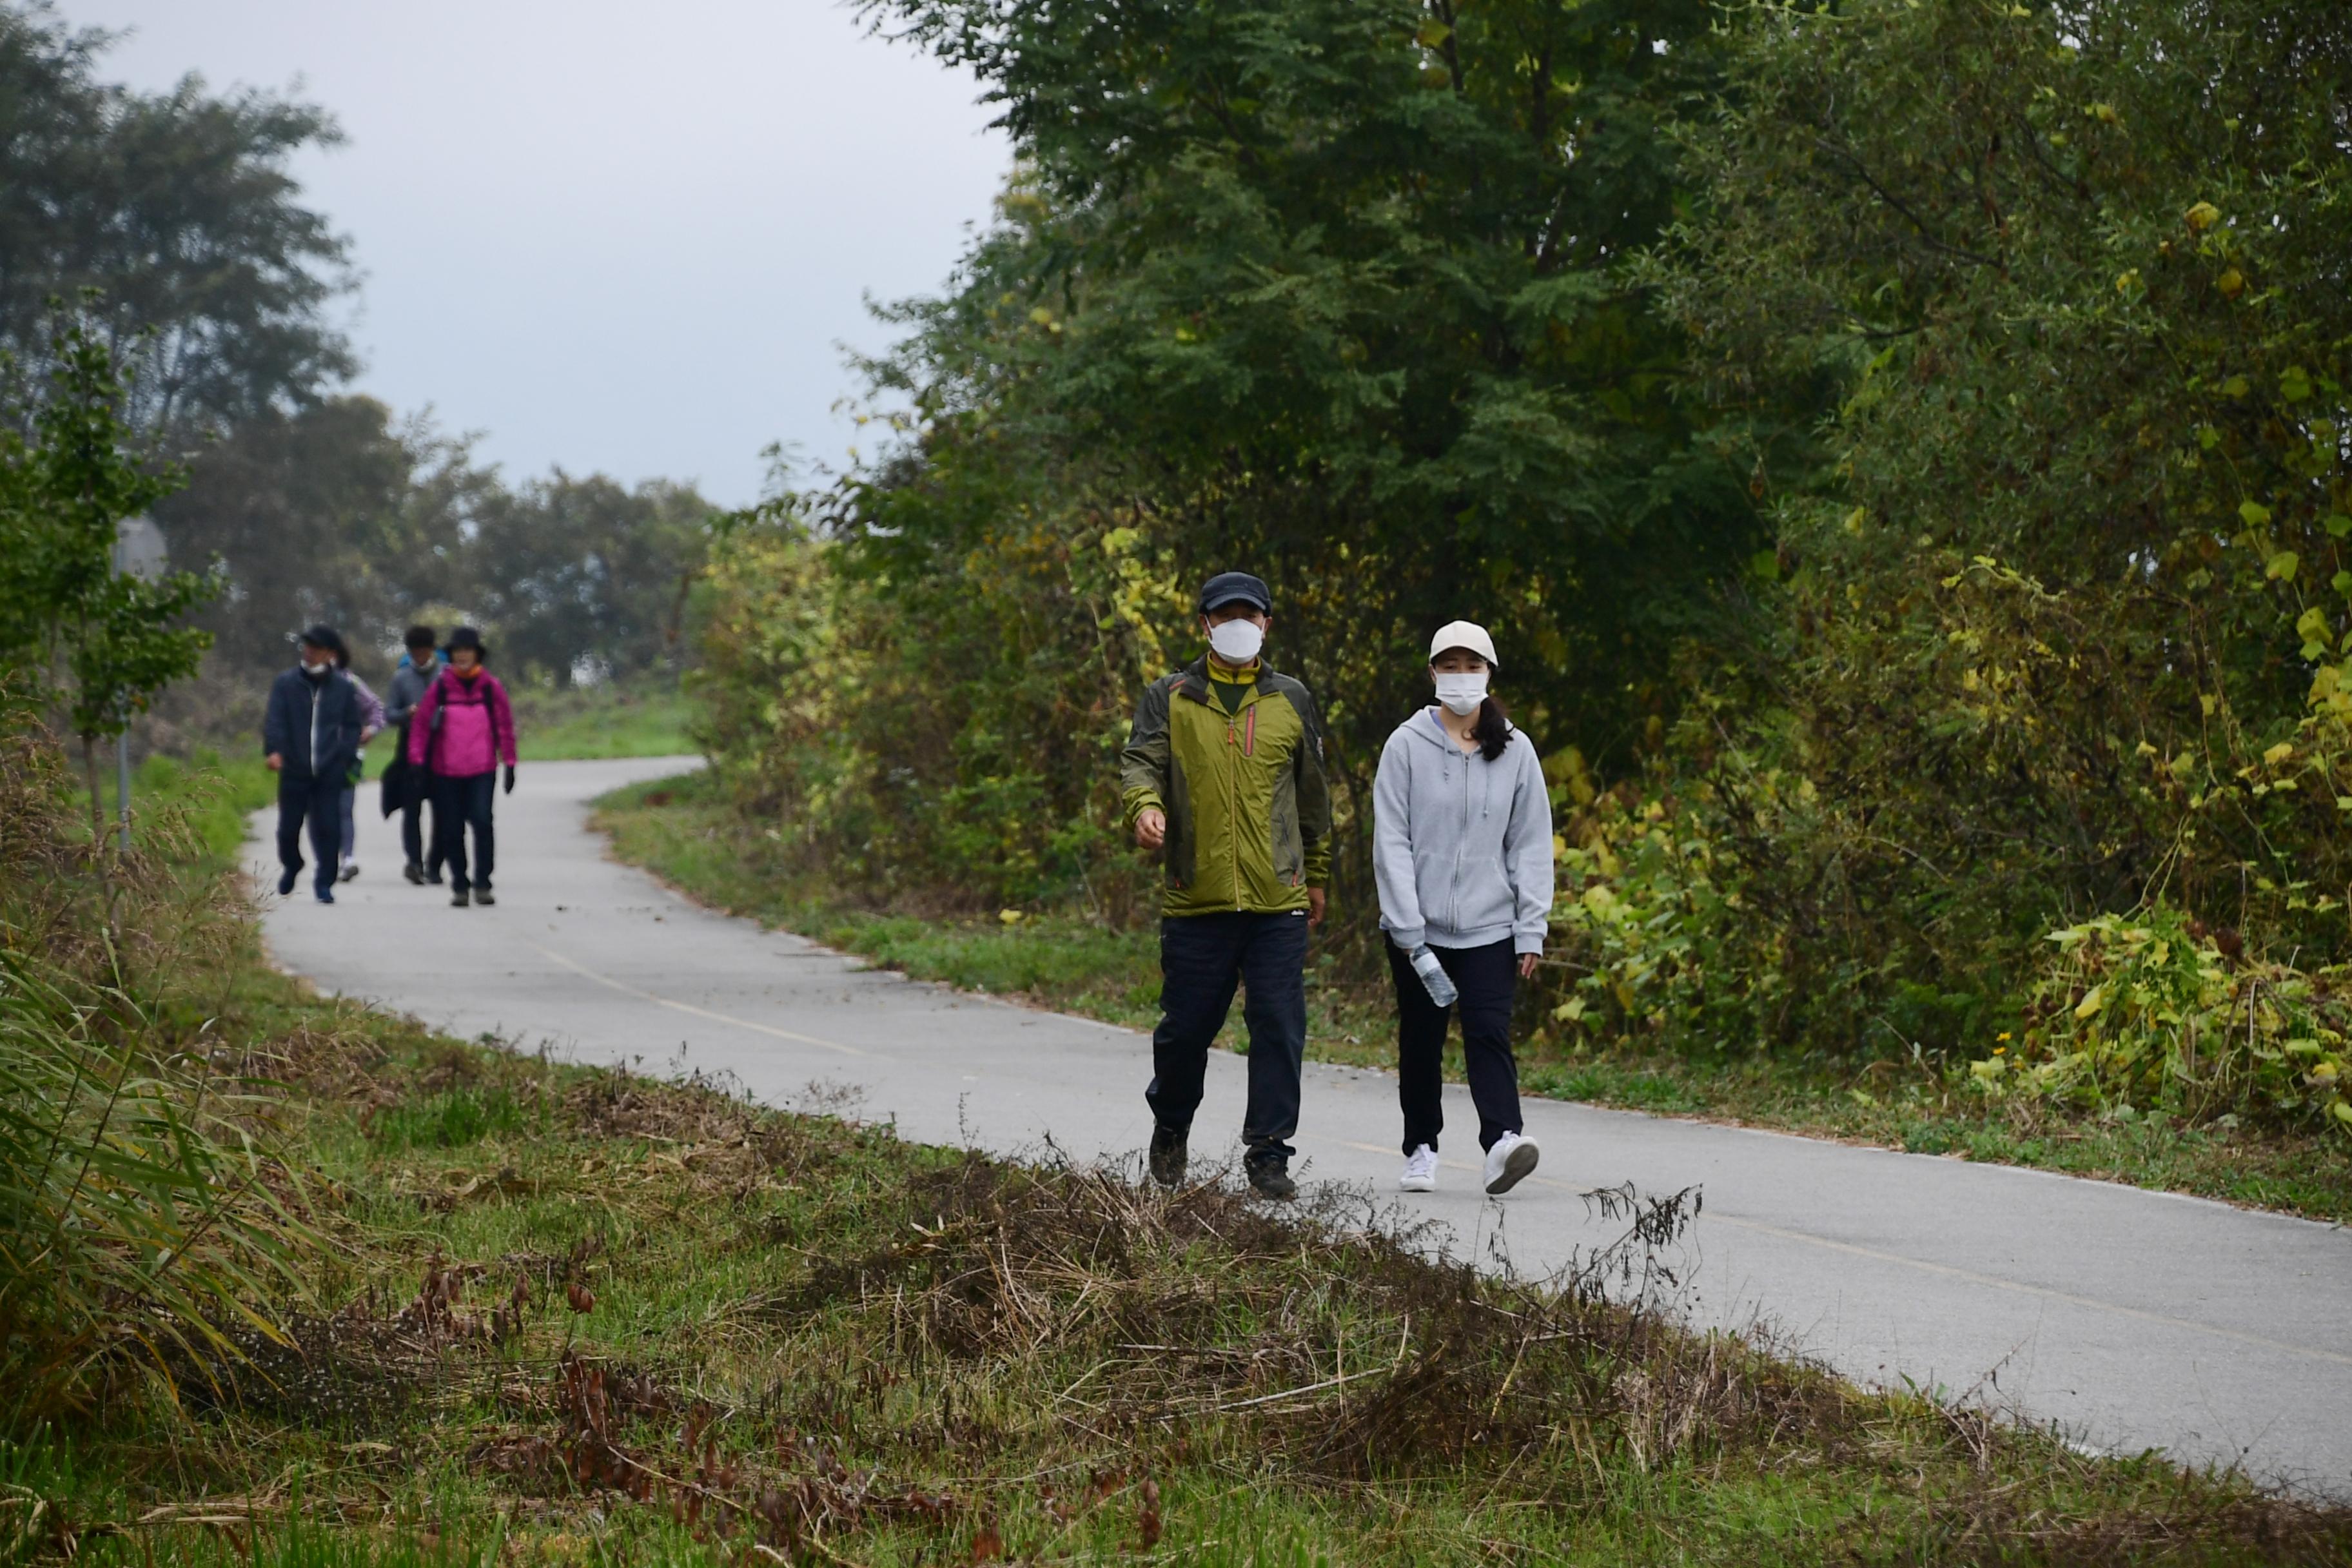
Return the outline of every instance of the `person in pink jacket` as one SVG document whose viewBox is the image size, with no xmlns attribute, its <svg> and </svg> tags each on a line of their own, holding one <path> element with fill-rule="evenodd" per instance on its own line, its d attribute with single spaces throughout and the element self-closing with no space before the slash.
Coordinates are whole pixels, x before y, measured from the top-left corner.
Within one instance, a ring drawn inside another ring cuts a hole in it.
<svg viewBox="0 0 2352 1568">
<path fill-rule="evenodd" d="M 491 885 L 495 847 L 493 805 L 499 763 L 503 762 L 505 791 L 514 789 L 517 756 L 512 710 L 503 685 L 483 667 L 485 649 L 478 629 L 461 626 L 451 634 L 446 649 L 449 663 L 418 700 L 409 735 L 409 761 L 429 775 L 440 852 L 451 874 L 453 907 L 495 904 Z M 475 858 L 470 883 L 465 833 L 471 826 Z"/>
</svg>

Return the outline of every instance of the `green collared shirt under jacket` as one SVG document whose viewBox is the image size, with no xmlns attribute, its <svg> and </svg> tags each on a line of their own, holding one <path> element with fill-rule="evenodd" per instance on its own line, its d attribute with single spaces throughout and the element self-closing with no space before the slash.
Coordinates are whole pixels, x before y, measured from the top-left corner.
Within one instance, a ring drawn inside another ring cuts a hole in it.
<svg viewBox="0 0 2352 1568">
<path fill-rule="evenodd" d="M 1205 656 L 1185 669 L 1154 681 L 1142 697 L 1121 762 L 1125 819 L 1129 830 L 1141 810 L 1159 806 L 1167 817 L 1163 915 L 1179 917 L 1234 911 L 1286 912 L 1307 908 L 1306 889 L 1325 885 L 1329 867 L 1331 815 L 1319 716 L 1306 686 L 1263 665 L 1237 709 L 1228 714 L 1211 696 Z"/>
</svg>

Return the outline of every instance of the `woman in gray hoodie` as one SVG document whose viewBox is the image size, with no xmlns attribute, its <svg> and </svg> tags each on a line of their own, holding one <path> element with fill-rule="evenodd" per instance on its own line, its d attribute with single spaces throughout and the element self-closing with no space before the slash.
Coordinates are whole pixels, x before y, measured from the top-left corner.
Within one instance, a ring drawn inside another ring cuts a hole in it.
<svg viewBox="0 0 2352 1568">
<path fill-rule="evenodd" d="M 1438 630 L 1431 643 L 1430 669 L 1438 701 L 1398 726 L 1384 747 L 1374 784 L 1376 880 L 1399 1012 L 1400 1100 L 1403 1115 L 1404 1191 L 1434 1191 L 1442 1124 L 1442 1057 L 1450 1013 L 1461 1012 L 1467 1080 L 1479 1118 L 1486 1192 L 1504 1194 L 1535 1169 L 1539 1150 L 1524 1132 L 1509 1028 L 1517 981 L 1533 977 L 1543 942 L 1554 889 L 1552 826 L 1547 789 L 1532 742 L 1515 729 L 1486 687 L 1496 663 L 1492 639 L 1482 626 L 1458 620 Z"/>
</svg>

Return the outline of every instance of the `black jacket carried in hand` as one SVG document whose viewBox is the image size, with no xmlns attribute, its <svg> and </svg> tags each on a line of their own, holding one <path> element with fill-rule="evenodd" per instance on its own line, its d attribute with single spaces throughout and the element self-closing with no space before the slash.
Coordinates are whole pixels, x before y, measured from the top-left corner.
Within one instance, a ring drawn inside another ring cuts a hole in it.
<svg viewBox="0 0 2352 1568">
<path fill-rule="evenodd" d="M 348 778 L 356 766 L 364 717 L 356 689 L 347 677 L 333 668 L 316 680 L 298 666 L 278 675 L 271 689 L 264 728 L 264 751 L 282 756 L 281 777 L 296 780 L 340 780 Z"/>
</svg>

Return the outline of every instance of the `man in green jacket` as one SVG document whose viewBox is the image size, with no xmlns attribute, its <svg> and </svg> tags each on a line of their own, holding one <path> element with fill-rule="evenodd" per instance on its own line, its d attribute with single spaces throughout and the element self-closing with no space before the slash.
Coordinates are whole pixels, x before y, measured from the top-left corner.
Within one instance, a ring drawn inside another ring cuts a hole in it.
<svg viewBox="0 0 2352 1568">
<path fill-rule="evenodd" d="M 1305 685 L 1271 668 L 1260 656 L 1273 610 L 1266 584 L 1246 573 L 1223 573 L 1205 584 L 1197 604 L 1210 648 L 1200 661 L 1151 683 L 1139 704 L 1121 762 L 1126 820 L 1143 848 L 1166 851 L 1161 930 L 1162 1016 L 1153 1035 L 1154 1077 L 1145 1094 L 1156 1120 L 1148 1159 L 1152 1178 L 1172 1187 L 1184 1178 L 1190 1125 L 1202 1096 L 1208 1050 L 1226 1018 L 1238 983 L 1248 987 L 1244 1011 L 1250 1039 L 1244 1169 L 1253 1188 L 1270 1197 L 1291 1198 L 1297 1189 L 1286 1172 L 1298 1115 L 1306 1023 L 1303 972 L 1309 927 L 1324 919 L 1331 820 L 1319 715 Z"/>
</svg>

